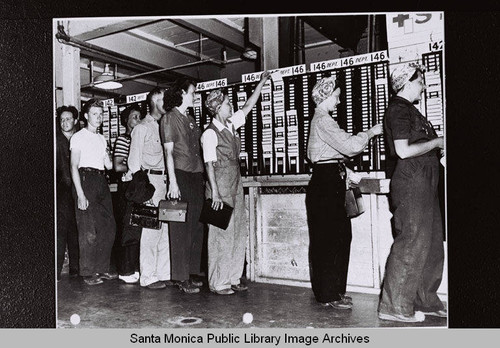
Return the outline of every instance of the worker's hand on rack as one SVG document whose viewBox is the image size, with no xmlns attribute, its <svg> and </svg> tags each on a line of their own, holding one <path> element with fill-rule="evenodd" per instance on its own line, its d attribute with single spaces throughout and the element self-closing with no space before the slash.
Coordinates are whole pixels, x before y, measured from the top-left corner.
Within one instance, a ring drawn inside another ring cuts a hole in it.
<svg viewBox="0 0 500 348">
<path fill-rule="evenodd" d="M 444 138 L 445 137 L 441 136 L 435 139 L 437 139 L 437 145 L 440 149 L 444 149 Z"/>
<path fill-rule="evenodd" d="M 271 74 L 272 73 L 268 70 L 266 71 L 264 71 L 261 75 L 260 80 L 263 84 L 264 83 L 270 78 Z"/>
<path fill-rule="evenodd" d="M 368 130 L 367 132 L 370 138 L 374 137 L 375 136 L 379 135 L 383 133 L 383 125 L 381 124 L 377 124 Z"/>
</svg>

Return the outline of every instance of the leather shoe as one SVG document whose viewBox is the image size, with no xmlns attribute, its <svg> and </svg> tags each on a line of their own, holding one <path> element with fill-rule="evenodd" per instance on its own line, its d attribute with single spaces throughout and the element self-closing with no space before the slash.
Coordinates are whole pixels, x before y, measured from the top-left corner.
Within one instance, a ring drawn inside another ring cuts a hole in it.
<svg viewBox="0 0 500 348">
<path fill-rule="evenodd" d="M 352 297 L 349 296 L 344 294 L 340 294 L 341 299 L 345 301 L 350 302 L 352 305 Z"/>
<path fill-rule="evenodd" d="M 84 282 L 88 285 L 93 285 L 102 284 L 103 282 L 103 280 L 96 274 L 97 275 L 89 276 L 88 276 L 84 278 Z"/>
<path fill-rule="evenodd" d="M 192 283 L 188 280 L 184 280 L 186 281 L 179 282 L 178 285 L 179 289 L 186 293 L 193 294 L 191 293 L 196 293 L 200 292 L 200 289 L 197 287 L 191 284 Z"/>
<path fill-rule="evenodd" d="M 117 279 L 118 278 L 118 274 L 116 273 L 104 272 L 106 273 L 99 273 L 99 275 L 98 275 L 100 279 L 104 279 L 109 280 Z"/>
<path fill-rule="evenodd" d="M 379 319 L 392 321 L 405 322 L 421 322 L 425 320 L 425 315 L 421 312 L 415 312 L 415 314 L 411 315 L 395 314 L 391 314 L 383 313 L 379 312 L 378 315 Z"/>
<path fill-rule="evenodd" d="M 132 284 L 137 283 L 139 280 L 139 278 L 133 275 L 133 274 L 131 275 L 123 276 L 119 275 L 119 279 L 125 282 L 125 283 Z"/>
<path fill-rule="evenodd" d="M 166 287 L 166 285 L 161 281 L 157 281 L 155 282 L 150 284 L 146 286 L 149 289 L 161 289 Z"/>
<path fill-rule="evenodd" d="M 447 310 L 445 309 L 441 309 L 443 310 L 439 310 L 431 312 L 423 312 L 424 314 L 425 315 L 438 317 L 445 318 L 447 317 Z"/>
<path fill-rule="evenodd" d="M 192 279 L 190 279 L 190 283 L 194 286 L 197 287 L 201 287 L 203 286 L 203 282 L 198 280 Z"/>
<path fill-rule="evenodd" d="M 326 303 L 321 303 L 322 306 L 327 307 L 329 306 L 336 309 L 347 310 L 352 309 L 352 303 L 350 303 L 341 299 L 342 300 L 328 302 Z"/>
<path fill-rule="evenodd" d="M 216 290 L 212 290 L 213 293 L 220 295 L 230 295 L 236 293 L 230 288 L 225 288 L 227 289 Z"/>
<path fill-rule="evenodd" d="M 162 280 L 163 283 L 167 286 L 173 286 L 177 285 L 176 282 L 175 282 L 171 280 Z"/>
<path fill-rule="evenodd" d="M 231 285 L 231 289 L 236 292 L 248 291 L 248 287 L 247 286 L 240 283 L 240 284 L 235 285 Z"/>
</svg>

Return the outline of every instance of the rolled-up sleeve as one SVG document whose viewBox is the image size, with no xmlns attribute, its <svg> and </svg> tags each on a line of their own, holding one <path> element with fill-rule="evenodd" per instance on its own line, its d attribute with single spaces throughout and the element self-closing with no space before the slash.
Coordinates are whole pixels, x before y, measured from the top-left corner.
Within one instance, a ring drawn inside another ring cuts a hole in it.
<svg viewBox="0 0 500 348">
<path fill-rule="evenodd" d="M 178 141 L 178 134 L 179 130 L 175 123 L 174 116 L 168 113 L 163 116 L 160 125 L 160 136 L 162 144 L 170 143 L 174 143 Z"/>
<path fill-rule="evenodd" d="M 131 135 L 131 139 L 130 150 L 128 160 L 128 165 L 129 169 L 133 174 L 141 169 L 143 148 L 147 131 L 147 129 L 144 125 L 140 124 L 133 128 Z"/>
<path fill-rule="evenodd" d="M 201 139 L 201 143 L 202 145 L 204 162 L 207 163 L 213 161 L 217 161 L 217 159 L 216 148 L 218 144 L 217 136 L 214 130 L 210 129 L 208 129 L 202 134 Z"/>
<path fill-rule="evenodd" d="M 319 120 L 319 122 L 317 130 L 319 138 L 329 146 L 336 150 L 344 156 L 352 157 L 362 152 L 365 148 L 369 140 L 368 134 L 364 132 L 361 132 L 355 135 L 351 135 L 340 128 L 333 118 L 328 117 L 324 117 Z"/>
<path fill-rule="evenodd" d="M 410 139 L 411 133 L 411 115 L 408 107 L 395 107 L 390 110 L 390 114 L 386 115 L 387 125 L 390 128 L 393 140 Z"/>
</svg>

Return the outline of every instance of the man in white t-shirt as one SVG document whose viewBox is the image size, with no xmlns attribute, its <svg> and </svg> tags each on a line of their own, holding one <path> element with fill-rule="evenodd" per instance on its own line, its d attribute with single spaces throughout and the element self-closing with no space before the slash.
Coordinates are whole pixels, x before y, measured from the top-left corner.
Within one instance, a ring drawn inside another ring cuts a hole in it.
<svg viewBox="0 0 500 348">
<path fill-rule="evenodd" d="M 115 237 L 116 227 L 113 215 L 111 196 L 104 169 L 112 170 L 112 163 L 109 150 L 104 136 L 98 133 L 98 128 L 103 122 L 103 109 L 100 102 L 95 99 L 90 99 L 84 106 L 82 112 L 87 122 L 86 127 L 74 134 L 70 141 L 71 159 L 71 171 L 75 192 L 76 214 L 80 251 L 79 271 L 86 284 L 91 285 L 101 284 L 103 279 L 116 279 L 118 275 L 109 272 L 111 252 Z"/>
</svg>

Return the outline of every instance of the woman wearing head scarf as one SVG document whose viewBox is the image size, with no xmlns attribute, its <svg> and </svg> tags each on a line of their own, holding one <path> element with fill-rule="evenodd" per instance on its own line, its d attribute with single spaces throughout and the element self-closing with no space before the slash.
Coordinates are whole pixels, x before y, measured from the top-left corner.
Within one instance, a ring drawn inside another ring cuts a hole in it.
<svg viewBox="0 0 500 348">
<path fill-rule="evenodd" d="M 316 105 L 314 115 L 311 123 L 307 151 L 308 158 L 313 162 L 313 170 L 306 196 L 306 205 L 310 237 L 311 282 L 316 300 L 324 306 L 330 306 L 337 309 L 352 309 L 352 299 L 345 295 L 351 240 L 351 223 L 345 212 L 346 169 L 344 163 L 347 159 L 360 153 L 366 148 L 371 138 L 382 133 L 382 125 L 376 125 L 365 132 L 352 135 L 344 131 L 330 115 L 339 103 L 340 89 L 333 77 L 327 77 L 318 81 L 312 91 L 312 97 Z"/>
<path fill-rule="evenodd" d="M 228 97 L 219 89 L 211 91 L 206 101 L 206 106 L 214 116 L 210 124 L 202 135 L 202 144 L 208 179 L 206 187 L 206 198 L 212 199 L 212 208 L 216 210 L 221 209 L 223 203 L 230 205 L 233 209 L 232 217 L 226 230 L 209 224 L 208 247 L 208 278 L 210 291 L 220 295 L 229 295 L 237 291 L 244 291 L 248 288 L 240 282 L 244 264 L 247 229 L 244 224 L 245 218 L 243 190 L 241 179 L 239 160 L 240 150 L 240 140 L 236 130 L 245 124 L 246 117 L 258 100 L 262 87 L 270 76 L 270 72 L 264 72 L 253 93 L 242 108 L 234 113 Z"/>
<path fill-rule="evenodd" d="M 397 67 L 391 74 L 391 85 L 396 95 L 391 101 L 385 113 L 385 132 L 387 139 L 386 143 L 389 157 L 398 157 L 391 180 L 390 195 L 393 214 L 395 239 L 387 263 L 379 310 L 379 319 L 406 322 L 419 322 L 424 320 L 426 315 L 446 317 L 447 313 L 436 293 L 442 279 L 444 257 L 442 221 L 438 195 L 439 163 L 439 150 L 444 148 L 444 137 L 438 137 L 432 126 L 413 104 L 421 99 L 422 94 L 426 87 L 423 80 L 424 67 L 414 63 L 404 64 Z"/>
</svg>

